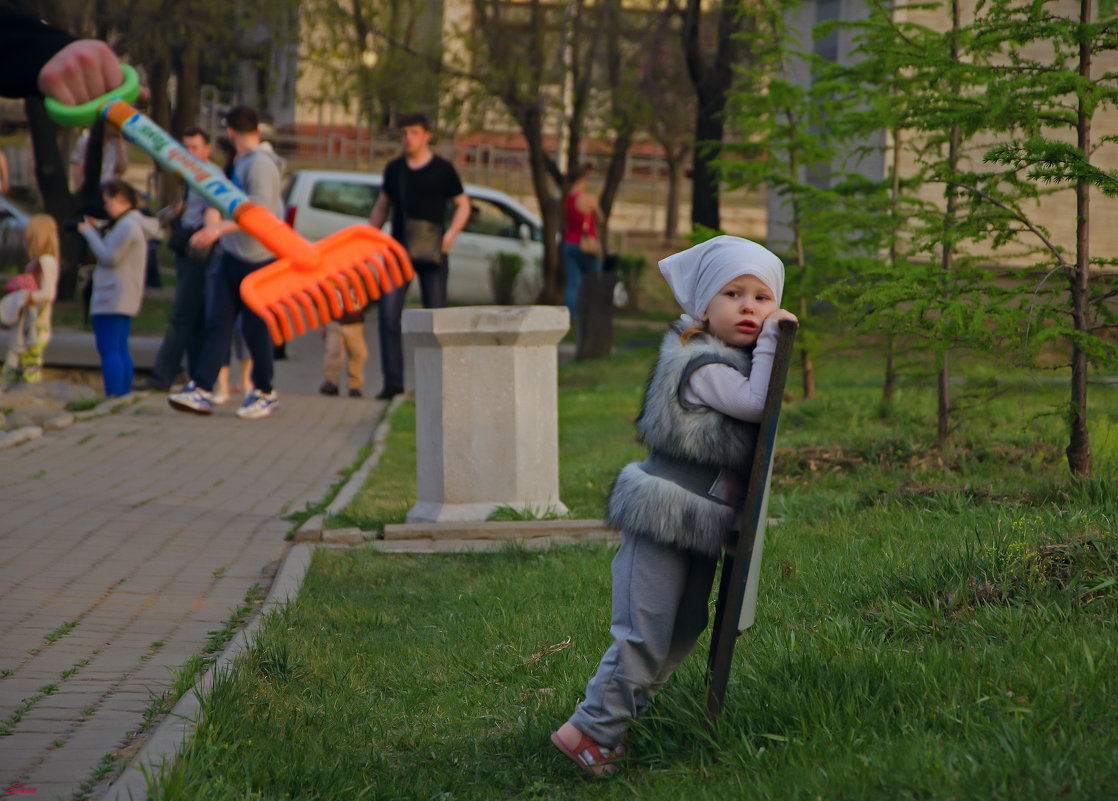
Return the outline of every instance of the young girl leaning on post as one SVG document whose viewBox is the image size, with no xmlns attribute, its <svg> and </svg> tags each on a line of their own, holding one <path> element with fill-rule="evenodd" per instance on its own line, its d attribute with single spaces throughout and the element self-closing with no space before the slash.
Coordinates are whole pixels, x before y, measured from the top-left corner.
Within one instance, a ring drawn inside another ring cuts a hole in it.
<svg viewBox="0 0 1118 801">
<path fill-rule="evenodd" d="M 550 736 L 554 745 L 588 774 L 604 778 L 615 772 L 626 732 L 693 647 L 707 624 L 709 598 L 721 548 L 740 517 L 748 478 L 742 473 L 751 456 L 768 389 L 781 319 L 798 322 L 793 314 L 780 308 L 785 269 L 779 258 L 757 243 L 731 236 L 720 236 L 660 261 L 660 269 L 685 314 L 665 334 L 637 424 L 650 452 L 645 462 L 628 464 L 616 478 L 608 506 L 607 521 L 622 532 L 620 548 L 612 564 L 612 643 L 572 717 Z"/>
</svg>

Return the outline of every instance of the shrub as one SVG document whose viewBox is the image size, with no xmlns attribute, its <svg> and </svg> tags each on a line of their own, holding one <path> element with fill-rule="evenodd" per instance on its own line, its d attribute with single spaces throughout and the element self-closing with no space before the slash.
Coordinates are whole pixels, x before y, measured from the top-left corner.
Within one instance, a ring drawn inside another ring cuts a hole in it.
<svg viewBox="0 0 1118 801">
<path fill-rule="evenodd" d="M 490 267 L 490 277 L 495 303 L 499 305 L 512 305 L 514 301 L 514 293 L 518 279 L 524 267 L 524 258 L 520 254 L 503 252 L 499 252 L 493 260 Z"/>
</svg>

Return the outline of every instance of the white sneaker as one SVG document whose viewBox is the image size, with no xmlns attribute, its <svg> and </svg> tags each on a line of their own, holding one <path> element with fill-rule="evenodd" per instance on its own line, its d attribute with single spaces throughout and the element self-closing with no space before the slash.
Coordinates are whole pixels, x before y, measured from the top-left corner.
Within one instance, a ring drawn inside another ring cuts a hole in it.
<svg viewBox="0 0 1118 801">
<path fill-rule="evenodd" d="M 276 390 L 266 394 L 254 388 L 250 393 L 243 404 L 236 412 L 237 416 L 246 419 L 253 419 L 267 416 L 280 407 Z"/>
<path fill-rule="evenodd" d="M 191 380 L 181 392 L 168 395 L 169 404 L 177 410 L 193 412 L 199 414 L 213 414 L 213 407 L 210 393 L 198 387 Z"/>
<path fill-rule="evenodd" d="M 214 405 L 222 405 L 228 402 L 230 397 L 229 394 L 223 393 L 218 393 L 216 392 L 211 395 L 211 403 Z"/>
</svg>

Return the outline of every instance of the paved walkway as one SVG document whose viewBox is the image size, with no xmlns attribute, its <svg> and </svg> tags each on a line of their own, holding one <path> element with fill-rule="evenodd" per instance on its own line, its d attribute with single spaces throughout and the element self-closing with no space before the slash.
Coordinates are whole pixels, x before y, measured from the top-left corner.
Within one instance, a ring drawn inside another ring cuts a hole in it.
<svg viewBox="0 0 1118 801">
<path fill-rule="evenodd" d="M 174 671 L 205 648 L 211 632 L 221 629 L 254 585 L 265 590 L 290 545 L 284 538 L 293 525 L 280 517 L 319 501 L 372 436 L 384 405 L 370 398 L 380 387 L 373 317 L 365 399 L 329 398 L 316 394 L 321 378 L 322 341 L 315 332 L 288 345 L 289 359 L 278 362 L 276 384 L 284 408 L 271 417 L 247 422 L 234 417 L 238 397 L 210 418 L 171 411 L 163 395 L 153 395 L 119 413 L 84 422 L 0 454 L 0 572 L 0 793 L 8 793 L 16 782 L 40 798 L 98 798 L 116 772 L 101 769 L 105 756 L 124 748 L 124 761 L 137 751 L 146 709 L 173 683 Z"/>
</svg>

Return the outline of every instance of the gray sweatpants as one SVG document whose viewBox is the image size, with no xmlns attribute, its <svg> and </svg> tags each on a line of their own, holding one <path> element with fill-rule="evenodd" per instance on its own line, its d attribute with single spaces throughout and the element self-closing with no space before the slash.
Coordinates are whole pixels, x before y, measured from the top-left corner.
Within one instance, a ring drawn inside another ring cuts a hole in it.
<svg viewBox="0 0 1118 801">
<path fill-rule="evenodd" d="M 611 634 L 614 639 L 588 685 L 585 698 L 569 721 L 602 746 L 612 748 L 691 650 L 707 625 L 709 600 L 718 558 L 666 547 L 624 532 L 619 550 L 612 563 L 612 607 Z"/>
</svg>

